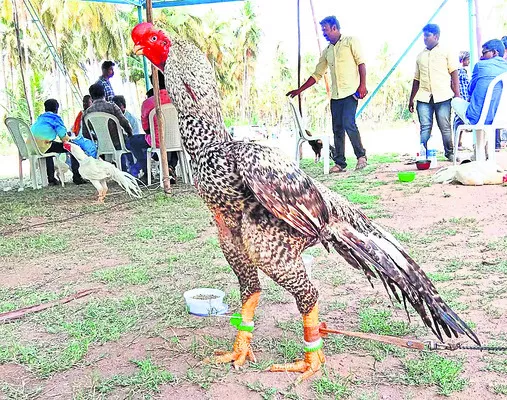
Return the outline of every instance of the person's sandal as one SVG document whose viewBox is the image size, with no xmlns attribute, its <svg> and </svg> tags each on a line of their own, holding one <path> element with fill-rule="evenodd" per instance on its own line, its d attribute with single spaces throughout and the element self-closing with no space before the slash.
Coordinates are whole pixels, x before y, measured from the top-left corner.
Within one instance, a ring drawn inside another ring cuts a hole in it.
<svg viewBox="0 0 507 400">
<path fill-rule="evenodd" d="M 356 165 L 355 170 L 359 170 L 364 169 L 367 165 L 367 158 L 365 157 L 359 157 Z"/>
<path fill-rule="evenodd" d="M 332 167 L 329 172 L 332 173 L 339 173 L 346 172 L 346 168 L 344 168 L 338 165 L 336 165 Z"/>
</svg>

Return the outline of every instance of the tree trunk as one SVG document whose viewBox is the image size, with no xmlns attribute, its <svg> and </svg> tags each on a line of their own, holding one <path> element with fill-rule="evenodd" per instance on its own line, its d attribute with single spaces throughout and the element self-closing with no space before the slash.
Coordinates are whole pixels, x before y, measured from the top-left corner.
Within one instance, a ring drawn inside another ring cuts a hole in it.
<svg viewBox="0 0 507 400">
<path fill-rule="evenodd" d="M 243 121 L 247 119 L 247 108 L 249 97 L 249 85 L 248 64 L 249 58 L 248 53 L 248 49 L 245 48 L 243 58 L 243 68 L 244 66 L 243 75 L 243 89 L 240 107 L 240 114 Z"/>
<path fill-rule="evenodd" d="M 6 69 L 7 55 L 2 52 L 1 54 L 0 65 L 2 77 L 2 82 L 6 89 L 7 88 L 8 88 Z M 3 90 L 2 98 L 2 102 L 6 102 L 3 104 L 6 104 L 8 110 L 10 110 L 10 100 L 8 95 Z"/>
<path fill-rule="evenodd" d="M 22 51 L 20 32 L 19 21 L 19 16 L 16 1 L 14 0 L 13 3 L 14 23 L 15 27 L 16 38 L 19 63 L 20 71 L 23 87 L 26 103 L 27 101 L 27 107 L 30 120 L 30 124 L 32 124 L 34 119 L 32 107 L 29 100 L 29 87 L 25 77 L 25 75 Z M 26 53 L 29 50 L 25 49 Z M 14 85 L 13 88 L 14 91 Z"/>
</svg>

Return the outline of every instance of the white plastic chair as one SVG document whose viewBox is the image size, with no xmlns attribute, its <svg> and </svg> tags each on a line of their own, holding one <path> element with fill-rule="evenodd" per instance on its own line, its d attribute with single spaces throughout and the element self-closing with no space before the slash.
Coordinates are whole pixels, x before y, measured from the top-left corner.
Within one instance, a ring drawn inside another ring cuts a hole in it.
<svg viewBox="0 0 507 400">
<path fill-rule="evenodd" d="M 324 174 L 329 174 L 330 164 L 330 140 L 329 136 L 325 135 L 319 136 L 309 136 L 306 132 L 305 127 L 302 121 L 302 118 L 297 108 L 294 103 L 289 101 L 289 102 L 293 115 L 297 131 L 297 137 L 295 149 L 295 161 L 299 166 L 300 158 L 300 146 L 303 142 L 307 142 L 313 140 L 321 140 L 323 146 L 321 151 L 323 156 L 324 162 Z"/>
<path fill-rule="evenodd" d="M 84 122 L 87 126 L 90 132 L 95 134 L 97 142 L 97 156 L 104 155 L 111 155 L 115 163 L 117 168 L 121 170 L 121 155 L 130 153 L 125 146 L 124 136 L 125 132 L 118 120 L 114 115 L 103 112 L 92 112 L 84 116 Z M 111 119 L 116 125 L 120 149 L 116 149 L 113 143 L 109 129 L 109 122 Z"/>
<path fill-rule="evenodd" d="M 465 130 L 472 130 L 475 137 L 475 143 L 476 161 L 486 161 L 485 147 L 487 142 L 489 160 L 494 162 L 496 157 L 495 152 L 495 130 L 500 129 L 507 128 L 507 72 L 498 76 L 489 84 L 484 101 L 479 121 L 475 125 L 467 124 L 460 125 L 456 130 L 454 134 L 454 166 L 457 162 L 457 152 L 459 133 Z M 485 121 L 489 111 L 494 87 L 501 82 L 502 90 L 499 104 L 493 120 L 491 124 L 486 125 Z"/>
<path fill-rule="evenodd" d="M 42 188 L 48 185 L 46 162 L 46 158 L 51 157 L 56 157 L 59 155 L 53 152 L 49 153 L 42 153 L 38 147 L 34 137 L 28 125 L 23 121 L 17 118 L 11 117 L 7 117 L 4 122 L 12 136 L 14 142 L 18 148 L 19 162 L 19 170 L 20 188 L 23 188 L 23 180 L 22 161 L 29 160 L 30 166 L 30 175 L 33 189 L 41 188 L 37 182 L 37 170 L 41 171 L 40 172 Z"/>
<path fill-rule="evenodd" d="M 179 129 L 179 124 L 177 111 L 174 104 L 161 104 L 162 116 L 164 121 L 165 139 L 165 143 L 167 152 L 178 151 L 178 161 L 177 172 L 180 172 L 184 183 L 193 184 L 192 172 L 188 157 L 183 147 L 181 136 Z M 154 152 L 158 154 L 160 161 L 160 149 L 156 147 L 155 130 L 156 109 L 155 108 L 149 112 L 149 124 L 152 147 L 147 150 L 147 169 L 150 173 L 148 173 L 148 185 L 151 184 L 151 152 Z M 160 186 L 163 187 L 163 177 L 160 169 Z"/>
</svg>

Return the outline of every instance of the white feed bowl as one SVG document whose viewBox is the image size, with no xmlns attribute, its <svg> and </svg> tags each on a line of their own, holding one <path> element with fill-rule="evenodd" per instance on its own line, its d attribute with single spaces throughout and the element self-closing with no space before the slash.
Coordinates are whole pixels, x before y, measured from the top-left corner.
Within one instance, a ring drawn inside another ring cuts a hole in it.
<svg viewBox="0 0 507 400">
<path fill-rule="evenodd" d="M 302 254 L 302 257 L 306 272 L 308 276 L 310 280 L 311 279 L 312 267 L 312 263 L 313 265 L 314 258 L 312 255 L 306 254 Z"/>
<path fill-rule="evenodd" d="M 223 303 L 223 299 L 226 293 L 218 289 L 206 288 L 197 288 L 185 292 L 184 296 L 189 313 L 200 316 L 219 315 L 226 313 L 228 309 L 227 305 Z"/>
</svg>

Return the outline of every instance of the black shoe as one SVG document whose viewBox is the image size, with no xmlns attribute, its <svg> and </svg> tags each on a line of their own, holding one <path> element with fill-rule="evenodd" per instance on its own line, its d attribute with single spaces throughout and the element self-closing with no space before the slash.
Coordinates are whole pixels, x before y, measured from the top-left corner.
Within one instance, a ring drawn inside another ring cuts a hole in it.
<svg viewBox="0 0 507 400">
<path fill-rule="evenodd" d="M 80 176 L 78 177 L 74 177 L 73 179 L 73 183 L 77 185 L 85 184 L 88 182 L 85 180 Z"/>
<path fill-rule="evenodd" d="M 61 184 L 60 180 L 59 180 L 55 178 L 51 178 L 53 179 L 48 179 L 48 185 L 51 186 L 57 186 L 61 185 Z"/>
</svg>

